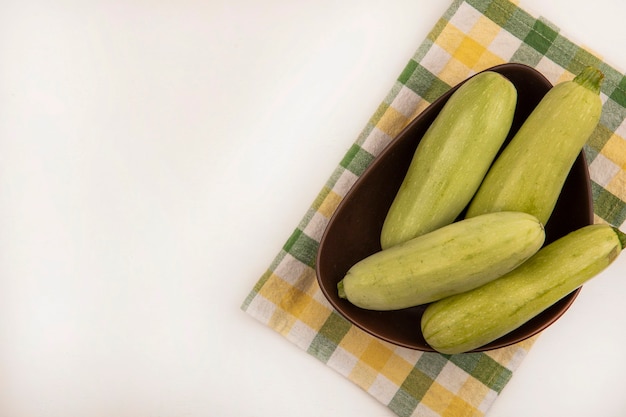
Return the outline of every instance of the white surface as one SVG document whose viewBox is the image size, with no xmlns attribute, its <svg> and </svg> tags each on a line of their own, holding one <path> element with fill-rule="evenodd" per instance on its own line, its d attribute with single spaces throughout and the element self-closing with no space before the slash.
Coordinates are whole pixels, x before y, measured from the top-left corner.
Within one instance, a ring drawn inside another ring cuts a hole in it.
<svg viewBox="0 0 626 417">
<path fill-rule="evenodd" d="M 238 307 L 299 220 L 423 38 L 449 4 L 424 0 L 316 2 L 274 0 L 144 1 L 62 1 L 5 0 L 0 5 L 0 411 L 2 417 L 81 417 L 320 416 L 393 416 L 390 411 L 345 379 L 243 313 Z M 492 409 L 488 417 L 583 416 L 622 417 L 626 406 L 623 383 L 626 367 L 625 292 L 625 256 L 588 286 L 565 317 L 544 333 Z M 555 22 L 571 37 L 592 47 L 618 68 L 626 68 L 626 27 L 622 25 L 623 3 L 616 1 L 525 0 L 522 4 Z"/>
</svg>

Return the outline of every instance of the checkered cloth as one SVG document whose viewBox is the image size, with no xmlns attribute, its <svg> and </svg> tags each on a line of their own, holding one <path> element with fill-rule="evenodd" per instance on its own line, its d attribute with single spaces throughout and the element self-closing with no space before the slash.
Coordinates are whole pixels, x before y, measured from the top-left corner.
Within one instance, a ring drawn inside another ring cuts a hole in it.
<svg viewBox="0 0 626 417">
<path fill-rule="evenodd" d="M 478 71 L 507 62 L 519 62 L 535 67 L 554 84 L 571 78 L 587 65 L 596 65 L 606 76 L 602 91 L 604 110 L 600 124 L 585 148 L 592 180 L 596 222 L 606 222 L 626 229 L 626 77 L 602 61 L 599 57 L 568 40 L 557 27 L 544 19 L 535 17 L 517 5 L 506 0 L 457 0 L 449 7 L 417 50 L 370 121 L 334 171 L 302 220 L 242 305 L 243 310 L 328 366 L 352 381 L 399 416 L 448 417 L 483 416 L 503 389 L 538 336 L 512 346 L 487 352 L 453 355 L 420 352 L 395 346 L 370 336 L 343 319 L 326 301 L 317 284 L 314 267 L 318 243 L 329 219 L 340 201 L 369 164 L 411 119 L 452 86 Z"/>
</svg>

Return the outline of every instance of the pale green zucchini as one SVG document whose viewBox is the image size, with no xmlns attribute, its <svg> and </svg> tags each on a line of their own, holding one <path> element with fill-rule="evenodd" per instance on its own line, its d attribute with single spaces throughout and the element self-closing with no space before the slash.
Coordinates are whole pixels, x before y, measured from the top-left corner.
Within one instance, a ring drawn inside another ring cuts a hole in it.
<svg viewBox="0 0 626 417">
<path fill-rule="evenodd" d="M 385 219 L 381 234 L 381 247 L 385 249 L 453 222 L 467 205 L 475 193 L 503 143 L 510 129 L 517 101 L 517 91 L 510 81 L 498 73 L 488 71 L 475 75 L 453 93 L 419 143 L 405 177 Z"/>
<path fill-rule="evenodd" d="M 618 230 L 606 225 L 597 224 L 578 229 L 546 246 L 520 266 L 502 277 L 470 291 L 443 299 L 429 305 L 422 316 L 421 329 L 426 342 L 434 349 L 442 353 L 453 354 L 467 352 L 487 344 L 519 327 L 576 289 L 603 270 L 616 259 L 626 243 L 626 236 Z"/>
<path fill-rule="evenodd" d="M 572 80 L 560 83 L 549 90 L 493 164 L 469 206 L 465 217 L 470 217 L 494 211 L 521 211 L 534 215 L 545 225 L 552 212 L 568 174 L 579 153 L 599 122 L 602 106 L 599 93 L 603 75 L 598 69 L 588 67 Z"/>
<path fill-rule="evenodd" d="M 537 219 L 525 213 L 509 212 L 499 212 L 456 222 L 369 256 L 351 267 L 338 286 L 339 296 L 364 309 L 377 310 L 395 310 L 428 303 L 456 293 L 467 291 L 507 273 L 537 252 L 544 242 L 545 236 L 543 227 Z"/>
</svg>

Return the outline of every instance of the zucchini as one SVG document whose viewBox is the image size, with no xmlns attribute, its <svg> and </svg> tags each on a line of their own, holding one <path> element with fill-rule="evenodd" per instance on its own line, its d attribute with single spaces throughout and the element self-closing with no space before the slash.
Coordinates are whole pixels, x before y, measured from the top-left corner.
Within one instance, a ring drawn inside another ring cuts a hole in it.
<svg viewBox="0 0 626 417">
<path fill-rule="evenodd" d="M 537 219 L 525 213 L 511 212 L 498 212 L 456 222 L 369 256 L 352 266 L 338 285 L 339 296 L 364 309 L 384 311 L 401 309 L 431 302 L 453 294 L 469 290 L 507 273 L 537 252 L 544 242 L 545 236 L 543 227 Z"/>
<path fill-rule="evenodd" d="M 579 153 L 599 122 L 602 106 L 599 94 L 603 76 L 602 72 L 592 67 L 587 67 L 571 81 L 562 82 L 551 88 L 531 113 L 491 167 L 468 208 L 466 218 L 495 211 L 521 211 L 534 215 L 545 225 L 552 212 L 568 174 Z"/>
<path fill-rule="evenodd" d="M 512 331 L 539 314 L 595 276 L 615 260 L 626 243 L 626 236 L 618 230 L 604 224 L 597 224 L 580 228 L 547 245 L 519 267 L 501 277 L 473 290 L 443 299 L 431 304 L 425 309 L 421 321 L 422 333 L 427 343 L 434 349 L 442 353 L 451 354 L 467 352 L 487 344 Z"/>
<path fill-rule="evenodd" d="M 517 100 L 517 91 L 511 82 L 499 73 L 486 70 L 469 79 L 454 92 L 419 142 L 404 179 L 390 207 L 381 231 L 381 248 L 385 249 L 453 222 L 467 205 L 475 193 L 502 145 L 511 127 Z"/>
</svg>

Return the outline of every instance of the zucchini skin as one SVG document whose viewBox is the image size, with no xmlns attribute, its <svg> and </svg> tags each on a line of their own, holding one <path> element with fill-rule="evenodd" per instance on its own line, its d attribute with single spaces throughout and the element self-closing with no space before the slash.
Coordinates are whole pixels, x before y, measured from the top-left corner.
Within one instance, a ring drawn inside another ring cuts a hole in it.
<svg viewBox="0 0 626 417">
<path fill-rule="evenodd" d="M 503 276 L 471 291 L 446 298 L 431 304 L 426 308 L 421 320 L 421 329 L 426 342 L 434 349 L 442 353 L 451 354 L 467 352 L 491 342 L 519 327 L 598 274 L 615 260 L 623 248 L 624 234 L 604 223 L 583 227 L 547 245 L 520 266 Z"/>
<path fill-rule="evenodd" d="M 599 91 L 603 76 L 599 70 L 589 67 L 584 70 L 573 80 L 560 83 L 550 89 L 526 120 L 512 139 L 495 161 L 468 207 L 466 218 L 494 211 L 509 210 L 526 212 L 535 216 L 545 225 L 553 211 L 564 183 L 575 160 L 600 120 L 602 106 Z"/>
<path fill-rule="evenodd" d="M 358 307 L 371 310 L 396 310 L 428 303 L 445 297 L 472 289 L 505 274 L 519 265 L 539 250 L 545 240 L 545 232 L 540 222 L 530 214 L 514 212 L 498 212 L 456 222 L 369 256 L 351 267 L 338 285 L 339 295 Z"/>
<path fill-rule="evenodd" d="M 385 249 L 453 222 L 467 205 L 475 193 L 510 131 L 517 100 L 517 91 L 511 82 L 499 73 L 486 71 L 474 76 L 459 87 L 449 99 L 418 145 L 405 177 L 385 219 L 381 233 L 381 247 Z"/>
</svg>

